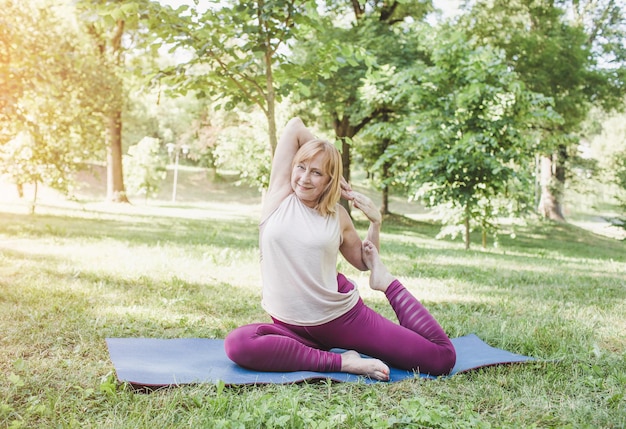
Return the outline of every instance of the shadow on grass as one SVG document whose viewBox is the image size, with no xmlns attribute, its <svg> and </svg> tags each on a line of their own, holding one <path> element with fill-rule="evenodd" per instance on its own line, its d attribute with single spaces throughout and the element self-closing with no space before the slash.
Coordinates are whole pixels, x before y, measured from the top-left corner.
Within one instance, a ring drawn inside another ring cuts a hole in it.
<svg viewBox="0 0 626 429">
<path fill-rule="evenodd" d="M 567 257 L 597 259 L 616 258 L 621 261 L 626 261 L 626 242 L 600 235 L 570 224 L 548 221 L 540 221 L 525 227 L 520 227 L 515 239 L 503 234 L 501 238 L 501 244 L 503 248 L 514 248 L 542 255 L 546 252 L 553 252 Z"/>
<path fill-rule="evenodd" d="M 228 248 L 248 248 L 258 246 L 257 223 L 249 221 L 183 219 L 179 218 L 152 216 L 135 216 L 123 220 L 107 219 L 95 219 L 54 215 L 23 215 L 0 212 L 0 232 L 12 236 L 54 237 L 99 239 L 108 238 L 125 242 L 148 245 L 169 242 L 177 244 L 208 244 Z"/>
<path fill-rule="evenodd" d="M 101 343 L 105 337 L 135 337 L 174 338 L 189 337 L 222 338 L 235 327 L 248 323 L 270 321 L 259 305 L 259 292 L 236 288 L 224 283 L 206 284 L 171 278 L 162 281 L 145 276 L 134 278 L 84 271 L 72 273 L 54 269 L 64 260 L 56 256 L 40 256 L 13 251 L 3 253 L 15 263 L 29 262 L 40 266 L 40 273 L 45 281 L 32 284 L 28 293 L 22 288 L 14 289 L 10 296 L 3 293 L 5 304 L 13 306 L 13 311 L 22 315 L 11 336 L 15 341 L 31 332 L 33 336 L 27 341 L 36 341 L 37 349 L 63 347 L 68 354 L 72 347 L 84 347 L 93 342 Z M 565 341 L 574 342 L 586 328 L 579 322 L 560 323 L 549 310 L 532 305 L 512 315 L 506 303 L 474 302 L 441 302 L 427 305 L 453 337 L 476 333 L 492 345 L 523 354 L 547 358 L 562 356 L 565 352 L 562 348 Z M 374 303 L 372 307 L 396 322 L 388 304 Z M 549 324 L 539 325 L 528 329 L 528 320 L 548 320 Z M 557 343 L 547 341 L 548 335 L 558 335 L 562 340 Z M 504 332 L 501 328 L 505 320 L 508 325 Z M 581 354 L 586 351 L 582 348 L 574 353 Z M 0 290 L 10 286 L 0 284 Z"/>
<path fill-rule="evenodd" d="M 14 312 L 24 314 L 23 319 L 13 330 L 29 331 L 33 330 L 55 332 L 49 338 L 57 338 L 65 330 L 75 332 L 78 337 L 84 336 L 103 338 L 113 336 L 142 336 L 162 338 L 186 337 L 193 336 L 211 338 L 222 338 L 243 321 L 268 320 L 260 306 L 260 296 L 258 292 L 237 288 L 222 282 L 203 283 L 187 281 L 177 277 L 159 279 L 145 275 L 129 277 L 82 270 L 74 272 L 57 268 L 65 266 L 65 258 L 52 255 L 42 255 L 12 250 L 2 249 L 2 257 L 17 266 L 38 266 L 37 280 L 33 280 L 30 270 L 18 271 L 9 282 L 0 281 L 0 304 L 10 305 Z M 76 325 L 72 329 L 65 325 Z M 66 342 L 74 342 L 69 337 Z"/>
<path fill-rule="evenodd" d="M 140 276 L 132 278 L 83 270 L 75 273 L 57 269 L 65 260 L 57 256 L 33 254 L 3 249 L 4 256 L 13 263 L 38 266 L 44 282 L 33 284 L 27 299 L 23 299 L 23 293 L 17 289 L 12 292 L 10 299 L 3 298 L 21 309 L 19 313 L 36 315 L 18 329 L 24 331 L 42 331 L 37 337 L 48 346 L 56 345 L 59 340 L 49 342 L 43 337 L 58 338 L 64 335 L 63 346 L 68 348 L 85 341 L 98 341 L 107 337 L 142 337 L 165 338 L 191 337 L 222 338 L 236 326 L 269 320 L 260 307 L 258 291 L 237 288 L 225 283 L 213 284 L 190 282 L 175 277 L 162 279 Z M 554 312 L 562 302 L 553 291 L 549 294 L 529 283 L 525 284 L 513 275 L 506 287 L 493 283 L 470 289 L 472 295 L 485 302 L 443 302 L 426 304 L 452 337 L 476 333 L 491 345 L 519 353 L 547 359 L 559 358 L 566 354 L 583 357 L 588 352 L 589 344 L 580 344 L 581 337 L 592 339 L 595 332 L 582 321 L 561 318 Z M 388 304 L 376 302 L 372 306 L 395 321 Z M 574 306 L 591 305 L 592 299 L 573 299 Z M 489 301 L 494 294 L 508 295 L 509 299 Z"/>
<path fill-rule="evenodd" d="M 383 231 L 390 236 L 384 245 L 384 256 L 398 276 L 423 277 L 444 280 L 451 284 L 463 283 L 456 293 L 480 299 L 498 298 L 496 302 L 513 302 L 515 307 L 523 310 L 526 320 L 533 317 L 534 305 L 554 309 L 570 304 L 582 308 L 599 307 L 605 312 L 616 308 L 625 298 L 622 273 L 605 271 L 601 265 L 596 267 L 592 260 L 605 261 L 619 255 L 625 244 L 568 225 L 544 223 L 520 229 L 517 239 L 503 239 L 500 249 L 485 251 L 466 251 L 459 247 L 446 246 L 444 240 L 441 247 L 433 246 L 438 226 L 405 218 L 388 219 Z M 263 317 L 256 292 L 233 288 L 227 284 L 218 285 L 191 283 L 175 278 L 167 278 L 160 281 L 144 275 L 129 279 L 93 272 L 82 271 L 73 275 L 103 295 L 119 299 L 116 305 L 123 309 L 119 320 L 132 329 L 119 328 L 124 332 L 155 332 L 154 325 L 159 316 L 146 316 L 140 307 L 145 304 L 148 311 L 165 311 L 164 303 L 168 304 L 167 310 L 174 321 L 167 327 L 178 333 L 186 323 L 180 321 L 190 314 L 205 315 L 209 325 L 212 316 L 225 320 L 225 325 L 231 328 L 242 320 L 248 322 Z M 154 245 L 167 241 L 180 245 L 210 244 L 224 248 L 252 248 L 257 246 L 257 225 L 252 222 L 183 219 L 154 216 L 137 216 L 120 221 L 113 219 L 94 219 L 49 215 L 30 216 L 0 213 L 0 232 L 8 236 L 85 238 L 97 240 L 107 238 L 129 243 Z M 463 314 L 480 314 L 492 319 L 491 324 L 509 317 L 501 310 L 490 313 L 488 304 L 442 302 L 433 304 L 445 314 L 450 311 L 463 320 Z M 53 257 L 15 251 L 6 248 L 2 251 L 11 258 L 38 266 L 52 282 L 67 280 L 68 274 L 45 268 L 63 260 L 52 261 Z M 223 336 L 227 328 L 218 328 L 216 332 Z M 367 224 L 357 223 L 357 227 L 362 228 Z"/>
<path fill-rule="evenodd" d="M 407 277 L 444 280 L 451 285 L 458 283 L 465 284 L 459 290 L 468 297 L 483 296 L 517 300 L 522 308 L 529 303 L 536 302 L 555 307 L 572 304 L 584 308 L 595 308 L 609 312 L 619 307 L 626 298 L 624 283 L 625 273 L 621 264 L 626 258 L 626 243 L 594 234 L 575 226 L 549 222 L 542 222 L 517 229 L 517 238 L 502 237 L 501 245 L 496 249 L 466 251 L 461 246 L 445 245 L 451 241 L 437 240 L 442 246 L 434 246 L 438 226 L 394 215 L 384 226 L 384 232 L 390 235 L 382 245 L 383 257 L 394 274 Z"/>
<path fill-rule="evenodd" d="M 626 262 L 626 242 L 597 234 L 571 224 L 542 220 L 529 222 L 527 226 L 514 226 L 515 236 L 511 236 L 511 231 L 506 232 L 503 227 L 498 236 L 498 249 L 493 249 L 493 239 L 488 245 L 487 252 L 509 252 L 526 253 L 530 255 L 546 256 L 548 253 L 565 257 L 599 259 L 615 258 L 619 254 L 618 260 Z M 394 215 L 385 216 L 383 227 L 383 231 L 390 234 L 409 235 L 430 239 L 434 239 L 442 227 L 434 223 L 415 220 L 401 215 Z M 477 251 L 482 252 L 480 232 L 472 232 L 470 239 L 471 245 L 469 252 Z M 468 253 L 464 249 L 461 239 L 453 240 L 448 237 L 439 240 L 452 246 L 459 246 L 459 254 Z M 367 222 L 355 222 L 362 229 L 367 229 Z"/>
</svg>

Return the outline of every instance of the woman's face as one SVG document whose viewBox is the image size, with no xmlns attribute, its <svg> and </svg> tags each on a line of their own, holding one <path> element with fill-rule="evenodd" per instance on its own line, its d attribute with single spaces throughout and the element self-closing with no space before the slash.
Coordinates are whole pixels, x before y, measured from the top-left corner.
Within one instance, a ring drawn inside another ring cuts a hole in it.
<svg viewBox="0 0 626 429">
<path fill-rule="evenodd" d="M 324 171 L 323 154 L 319 153 L 307 160 L 304 160 L 294 165 L 291 176 L 291 185 L 297 197 L 308 207 L 315 208 L 317 205 L 321 196 L 326 188 L 330 180 L 330 176 Z"/>
</svg>

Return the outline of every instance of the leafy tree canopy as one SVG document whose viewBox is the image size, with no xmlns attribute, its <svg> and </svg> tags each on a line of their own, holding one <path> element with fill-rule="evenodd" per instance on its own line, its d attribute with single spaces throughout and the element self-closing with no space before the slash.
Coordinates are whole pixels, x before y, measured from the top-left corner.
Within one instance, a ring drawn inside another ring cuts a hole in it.
<svg viewBox="0 0 626 429">
<path fill-rule="evenodd" d="M 508 66 L 503 52 L 486 46 L 476 46 L 463 33 L 444 28 L 437 32 L 428 27 L 420 26 L 415 31 L 431 53 L 428 62 L 419 61 L 412 67 L 391 75 L 377 93 L 386 92 L 385 97 L 408 103 L 412 112 L 403 121 L 406 134 L 389 147 L 379 162 L 390 162 L 396 178 L 429 206 L 448 204 L 462 211 L 465 225 L 467 246 L 471 219 L 477 219 L 483 225 L 490 223 L 498 213 L 498 199 L 505 196 L 514 199 L 524 194 L 524 185 L 515 191 L 514 184 L 526 185 L 528 181 L 527 167 L 533 155 L 537 139 L 533 138 L 538 128 L 560 121 L 559 117 L 551 108 L 551 100 L 530 90 Z"/>
<path fill-rule="evenodd" d="M 0 111 L 0 140 L 12 140 L 11 144 L 0 148 L 4 161 L 0 167 L 16 184 L 33 183 L 43 183 L 65 192 L 71 189 L 73 172 L 84 167 L 84 162 L 92 159 L 101 149 L 98 144 L 102 131 L 102 106 L 106 104 L 106 96 L 101 85 L 108 80 L 103 74 L 98 59 L 92 53 L 71 10 L 62 5 L 54 5 L 42 0 L 34 2 L 22 2 L 6 1 L 0 9 L 0 21 L 8 24 L 3 27 L 1 45 L 2 59 L 0 81 L 3 107 Z"/>
</svg>

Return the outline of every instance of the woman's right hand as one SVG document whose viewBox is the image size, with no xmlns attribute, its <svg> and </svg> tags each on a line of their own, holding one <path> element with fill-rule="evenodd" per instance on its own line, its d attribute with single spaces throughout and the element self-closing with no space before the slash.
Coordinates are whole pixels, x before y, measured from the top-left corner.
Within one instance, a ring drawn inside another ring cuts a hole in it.
<svg viewBox="0 0 626 429">
<path fill-rule="evenodd" d="M 354 207 L 362 211 L 369 221 L 373 223 L 380 224 L 382 220 L 382 216 L 378 208 L 370 198 L 363 194 L 355 191 L 351 191 L 352 198 L 351 200 Z"/>
</svg>

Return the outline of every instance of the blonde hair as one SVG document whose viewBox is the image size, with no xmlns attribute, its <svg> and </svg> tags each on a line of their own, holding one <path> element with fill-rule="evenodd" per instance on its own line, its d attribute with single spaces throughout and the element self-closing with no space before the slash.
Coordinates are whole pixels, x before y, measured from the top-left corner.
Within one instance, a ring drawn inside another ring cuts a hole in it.
<svg viewBox="0 0 626 429">
<path fill-rule="evenodd" d="M 322 216 L 327 216 L 336 212 L 336 206 L 341 197 L 341 191 L 340 182 L 343 172 L 343 168 L 341 155 L 335 146 L 325 140 L 320 139 L 316 139 L 307 142 L 300 147 L 293 160 L 292 167 L 302 162 L 309 160 L 318 154 L 323 154 L 322 163 L 323 173 L 330 176 L 329 182 L 321 195 L 315 208 L 319 211 Z"/>
</svg>

